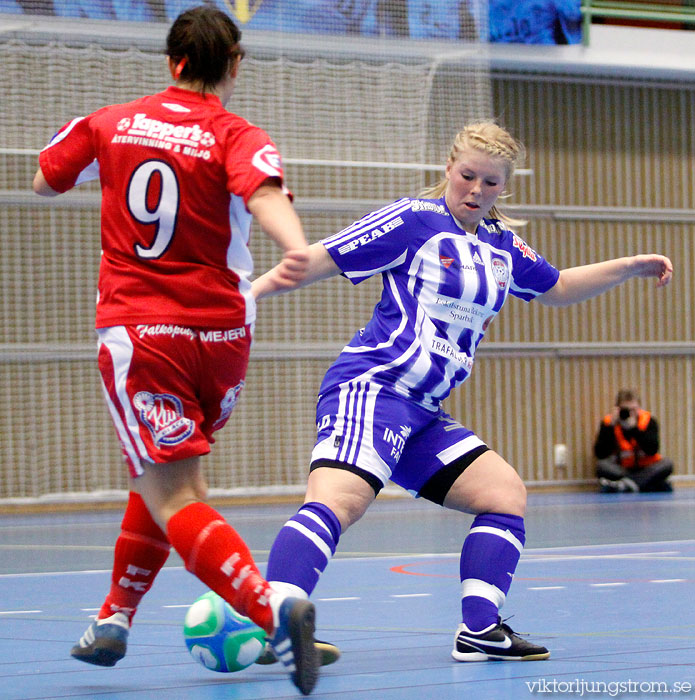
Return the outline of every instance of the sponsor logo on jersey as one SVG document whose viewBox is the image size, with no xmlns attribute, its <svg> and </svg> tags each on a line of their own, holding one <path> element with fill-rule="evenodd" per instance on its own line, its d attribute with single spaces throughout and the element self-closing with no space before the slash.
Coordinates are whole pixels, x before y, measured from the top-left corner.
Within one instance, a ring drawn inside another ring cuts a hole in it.
<svg viewBox="0 0 695 700">
<path fill-rule="evenodd" d="M 473 365 L 473 359 L 465 353 L 459 351 L 455 348 L 445 339 L 436 337 L 431 339 L 430 346 L 431 351 L 438 355 L 454 361 L 470 372 Z"/>
<path fill-rule="evenodd" d="M 434 300 L 436 305 L 443 307 L 449 311 L 449 319 L 446 320 L 467 324 L 470 327 L 475 328 L 479 327 L 483 320 L 484 314 L 484 309 L 481 309 L 477 304 L 471 303 L 441 295 L 437 295 Z"/>
<path fill-rule="evenodd" d="M 207 148 L 211 148 L 215 143 L 215 139 L 214 135 L 210 132 L 204 132 L 200 139 L 200 144 Z"/>
<path fill-rule="evenodd" d="M 361 246 L 371 242 L 377 239 L 396 228 L 400 226 L 404 223 L 402 218 L 399 216 L 378 227 L 373 229 L 367 233 L 355 238 L 338 248 L 338 253 L 342 255 L 356 249 Z"/>
<path fill-rule="evenodd" d="M 412 212 L 427 211 L 447 216 L 450 215 L 449 214 L 446 208 L 442 205 L 435 202 L 424 200 L 412 200 L 411 205 Z"/>
<path fill-rule="evenodd" d="M 509 269 L 507 263 L 503 259 L 497 258 L 493 258 L 491 264 L 493 276 L 497 284 L 500 289 L 505 289 L 509 280 Z"/>
<path fill-rule="evenodd" d="M 475 271 L 475 265 L 471 264 L 463 264 L 457 261 L 453 258 L 440 255 L 440 261 L 443 267 L 449 269 L 453 265 L 454 268 L 462 270 Z M 478 259 L 481 265 L 483 260 Z M 475 257 L 473 262 L 476 262 Z"/>
<path fill-rule="evenodd" d="M 498 225 L 494 222 L 489 222 L 483 219 L 479 224 L 490 233 L 499 233 L 500 229 Z"/>
<path fill-rule="evenodd" d="M 483 261 L 477 251 L 476 250 L 473 256 L 473 261 L 475 264 L 482 265 L 484 264 Z"/>
<path fill-rule="evenodd" d="M 137 113 L 132 118 L 124 117 L 118 122 L 116 127 L 119 134 L 114 135 L 111 143 L 142 145 L 160 148 L 185 155 L 199 157 L 207 160 L 211 157 L 209 149 L 215 145 L 216 140 L 214 134 L 201 128 L 199 124 L 188 125 L 174 124 L 149 117 L 144 113 Z"/>
<path fill-rule="evenodd" d="M 534 250 L 524 241 L 515 234 L 512 234 L 513 238 L 513 246 L 520 250 L 524 258 L 530 258 L 534 263 L 537 259 L 537 256 Z"/>
<path fill-rule="evenodd" d="M 282 172 L 281 157 L 275 148 L 271 145 L 267 144 L 256 152 L 252 159 L 252 165 L 266 174 L 275 177 L 282 177 Z"/>
<path fill-rule="evenodd" d="M 148 428 L 156 447 L 176 445 L 186 440 L 193 434 L 194 422 L 183 415 L 182 401 L 176 396 L 166 393 L 162 394 L 140 391 L 133 398 L 133 405 L 138 412 L 141 422 Z"/>
<path fill-rule="evenodd" d="M 213 428 L 217 429 L 223 426 L 231 414 L 238 400 L 238 397 L 245 385 L 245 381 L 240 379 L 240 382 L 235 386 L 227 390 L 225 395 L 220 404 L 220 415 L 213 425 Z"/>
</svg>

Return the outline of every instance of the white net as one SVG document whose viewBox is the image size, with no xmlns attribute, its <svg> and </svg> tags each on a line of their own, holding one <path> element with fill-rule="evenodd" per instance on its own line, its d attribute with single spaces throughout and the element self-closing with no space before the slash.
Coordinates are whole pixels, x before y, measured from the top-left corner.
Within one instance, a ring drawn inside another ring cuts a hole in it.
<svg viewBox="0 0 695 700">
<path fill-rule="evenodd" d="M 40 199 L 29 190 L 38 152 L 58 128 L 75 116 L 163 89 L 170 81 L 162 53 L 167 24 L 71 21 L 0 14 L 0 59 L 5 77 L 0 85 L 0 338 L 0 502 L 43 499 L 102 498 L 121 494 L 127 485 L 117 441 L 100 394 L 93 333 L 94 300 L 99 252 L 99 191 L 89 184 L 51 201 Z M 229 108 L 269 131 L 284 157 L 288 181 L 310 242 L 336 231 L 370 210 L 400 196 L 413 194 L 440 177 L 452 135 L 468 120 L 492 116 L 486 45 L 480 41 L 430 42 L 384 37 L 325 36 L 243 31 L 247 55 Z M 233 416 L 205 463 L 213 493 L 258 494 L 300 490 L 314 437 L 314 399 L 323 373 L 344 343 L 367 320 L 378 297 L 378 279 L 356 287 L 339 278 L 261 304 L 247 386 Z M 252 235 L 252 249 L 258 273 L 277 262 L 277 252 L 257 230 Z M 482 2 L 460 22 L 475 36 L 486 36 L 486 9 Z M 401 2 L 376 3 L 395 22 Z"/>
</svg>

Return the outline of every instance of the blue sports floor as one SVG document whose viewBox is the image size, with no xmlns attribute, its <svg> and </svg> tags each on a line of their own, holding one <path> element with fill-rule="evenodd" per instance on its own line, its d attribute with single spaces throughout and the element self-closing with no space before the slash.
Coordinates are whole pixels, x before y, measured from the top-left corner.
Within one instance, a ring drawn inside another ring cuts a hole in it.
<svg viewBox="0 0 695 700">
<path fill-rule="evenodd" d="M 510 625 L 551 649 L 548 661 L 456 663 L 449 656 L 459 612 L 458 556 L 471 519 L 416 501 L 379 499 L 365 518 L 342 538 L 338 554 L 317 587 L 318 637 L 338 643 L 344 655 L 336 664 L 324 668 L 312 698 L 338 700 L 445 700 L 466 698 L 504 700 L 552 696 L 592 698 L 695 697 L 695 614 L 690 604 L 695 598 L 695 491 L 684 490 L 669 494 L 640 495 L 564 494 L 531 494 L 527 520 L 527 545 L 503 612 Z M 127 656 L 115 668 L 96 668 L 73 660 L 68 653 L 101 603 L 108 587 L 112 546 L 120 525 L 119 511 L 0 516 L 0 697 L 4 700 L 75 698 L 90 700 L 266 699 L 300 697 L 280 666 L 254 666 L 234 674 L 218 674 L 201 667 L 189 655 L 183 643 L 182 622 L 187 606 L 205 590 L 173 554 L 140 608 L 131 631 Z M 295 507 L 286 505 L 220 508 L 246 539 L 259 562 L 264 562 L 274 535 Z"/>
</svg>

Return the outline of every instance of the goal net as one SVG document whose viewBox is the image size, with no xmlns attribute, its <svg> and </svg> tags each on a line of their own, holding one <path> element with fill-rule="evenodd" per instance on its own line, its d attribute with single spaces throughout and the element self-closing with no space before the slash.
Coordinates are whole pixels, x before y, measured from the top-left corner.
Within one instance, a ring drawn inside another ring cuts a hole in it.
<svg viewBox="0 0 695 700">
<path fill-rule="evenodd" d="M 41 199 L 30 191 L 39 151 L 63 123 L 109 103 L 124 102 L 162 89 L 170 82 L 162 51 L 169 20 L 141 22 L 101 21 L 31 15 L 31 2 L 23 2 L 24 13 L 0 14 L 0 58 L 4 75 L 0 88 L 0 355 L 0 503 L 121 498 L 128 487 L 118 444 L 103 400 L 95 361 L 94 304 L 99 254 L 99 190 L 90 182 L 56 199 Z M 304 33 L 281 30 L 293 20 L 289 8 L 302 8 L 302 3 L 284 3 L 272 30 L 244 29 L 243 42 L 248 51 L 229 108 L 267 130 L 282 152 L 288 181 L 310 242 L 337 231 L 365 213 L 400 196 L 413 195 L 440 178 L 452 136 L 469 120 L 493 116 L 486 45 L 487 2 L 475 2 L 464 19 L 457 15 L 461 34 L 456 40 L 413 38 L 414 30 L 396 35 L 382 22 L 405 22 L 402 1 L 380 0 L 380 23 L 349 30 L 327 24 Z M 263 495 L 301 491 L 314 438 L 314 400 L 324 371 L 353 333 L 367 321 L 379 296 L 379 279 L 354 286 L 337 277 L 286 296 L 261 301 L 246 389 L 204 466 L 214 495 Z M 251 245 L 258 274 L 278 261 L 278 250 L 256 229 Z M 36 12 L 45 12 L 45 4 L 37 0 Z"/>
</svg>

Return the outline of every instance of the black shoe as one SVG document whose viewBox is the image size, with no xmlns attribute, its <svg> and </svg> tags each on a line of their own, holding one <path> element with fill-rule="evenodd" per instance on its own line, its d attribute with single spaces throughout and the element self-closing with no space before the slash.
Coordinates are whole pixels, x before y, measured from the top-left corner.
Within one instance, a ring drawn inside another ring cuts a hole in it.
<svg viewBox="0 0 695 700">
<path fill-rule="evenodd" d="M 315 609 L 313 604 L 308 601 L 276 593 L 271 595 L 270 602 L 274 614 L 275 630 L 274 636 L 269 641 L 275 654 L 288 671 L 295 686 L 305 695 L 310 695 L 318 679 L 319 656 L 314 643 L 315 619 Z"/>
<path fill-rule="evenodd" d="M 335 663 L 340 658 L 341 654 L 340 649 L 332 643 L 315 639 L 314 644 L 319 657 L 319 666 L 325 666 Z M 269 643 L 266 643 L 265 647 L 261 654 L 254 663 L 261 665 L 268 665 L 276 663 L 278 659 Z"/>
<path fill-rule="evenodd" d="M 129 620 L 123 613 L 118 612 L 108 618 L 94 621 L 88 628 L 77 644 L 71 650 L 71 656 L 81 661 L 95 665 L 110 667 L 114 665 L 125 656 L 129 631 Z"/>
<path fill-rule="evenodd" d="M 452 657 L 458 661 L 483 661 L 492 659 L 525 661 L 530 660 L 543 660 L 549 658 L 550 654 L 546 648 L 529 642 L 515 634 L 509 626 L 504 624 L 499 617 L 497 624 L 478 632 L 471 632 L 463 622 L 458 626 L 455 636 Z"/>
</svg>

